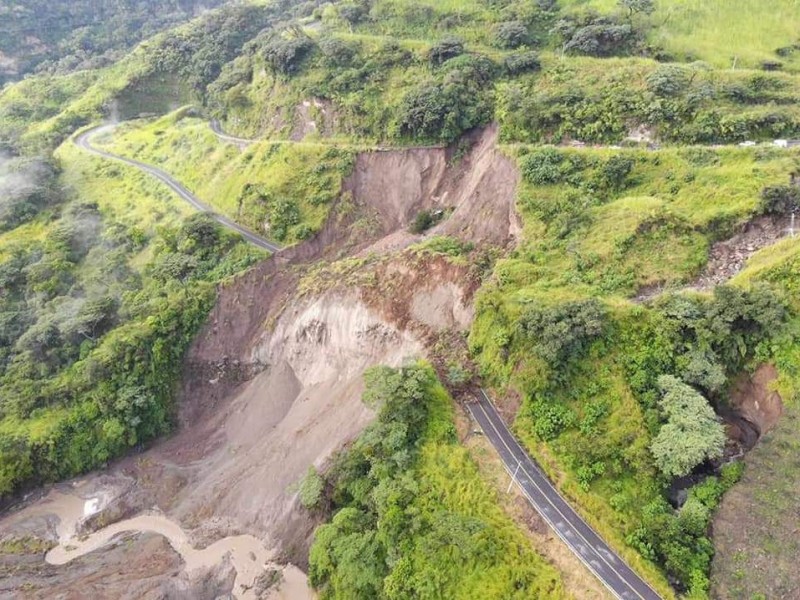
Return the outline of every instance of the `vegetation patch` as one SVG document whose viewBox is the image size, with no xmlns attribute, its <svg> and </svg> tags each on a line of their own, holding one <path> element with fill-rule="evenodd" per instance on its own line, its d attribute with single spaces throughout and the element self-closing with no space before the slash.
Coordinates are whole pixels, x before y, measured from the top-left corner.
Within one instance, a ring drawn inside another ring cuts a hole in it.
<svg viewBox="0 0 800 600">
<path fill-rule="evenodd" d="M 334 512 L 330 522 L 318 528 L 310 557 L 310 579 L 324 598 L 382 597 L 405 598 L 409 596 L 471 598 L 477 588 L 487 598 L 565 597 L 557 572 L 532 550 L 529 542 L 497 504 L 496 494 L 481 478 L 467 451 L 457 443 L 451 401 L 429 366 L 415 365 L 399 369 L 377 368 L 367 372 L 364 400 L 379 411 L 377 421 L 365 430 L 351 448 L 339 455 L 326 477 L 329 496 Z"/>
</svg>

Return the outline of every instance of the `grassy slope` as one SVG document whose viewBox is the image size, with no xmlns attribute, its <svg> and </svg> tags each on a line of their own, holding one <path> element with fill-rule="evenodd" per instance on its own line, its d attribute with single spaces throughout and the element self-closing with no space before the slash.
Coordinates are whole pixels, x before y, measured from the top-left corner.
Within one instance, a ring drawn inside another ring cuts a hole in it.
<svg viewBox="0 0 800 600">
<path fill-rule="evenodd" d="M 774 50 L 798 42 L 798 7 L 795 0 L 771 0 L 768 6 L 756 0 L 661 0 L 656 2 L 657 9 L 654 20 L 655 26 L 649 38 L 683 60 L 703 60 L 719 68 L 731 68 L 734 58 L 738 57 L 737 65 L 753 68 L 758 67 L 763 60 L 776 60 Z M 613 10 L 617 0 L 568 0 L 564 3 L 573 6 L 588 6 L 604 12 Z M 796 54 L 790 59 L 781 59 L 787 69 L 794 71 L 800 70 L 800 54 Z"/>
<path fill-rule="evenodd" d="M 605 297 L 614 322 L 613 331 L 570 371 L 569 380 L 553 399 L 573 412 L 577 421 L 550 443 L 536 437 L 530 415 L 523 409 L 516 423 L 516 431 L 561 487 L 581 507 L 591 522 L 653 581 L 668 591 L 657 570 L 628 548 L 624 538 L 636 525 L 641 509 L 660 494 L 660 484 L 648 450 L 651 439 L 643 409 L 634 398 L 625 374 L 635 348 L 636 331 L 648 318 L 647 310 L 622 300 L 643 286 L 666 283 L 678 286 L 689 282 L 702 269 L 711 243 L 758 212 L 761 187 L 786 182 L 799 153 L 766 153 L 743 149 L 700 150 L 686 148 L 655 152 L 595 150 L 563 150 L 566 163 L 577 157 L 590 165 L 572 174 L 579 182 L 595 181 L 604 161 L 616 155 L 633 157 L 636 162 L 623 189 L 603 197 L 568 183 L 538 186 L 523 181 L 518 202 L 524 222 L 524 238 L 515 254 L 497 263 L 494 282 L 482 290 L 471 340 L 484 374 L 495 383 L 524 391 L 539 377 L 540 364 L 526 355 L 509 354 L 505 343 L 521 311 L 530 303 L 552 304 L 588 297 Z M 767 261 L 772 267 L 797 253 L 796 241 L 781 242 L 782 253 L 765 250 L 750 261 L 754 270 Z M 583 481 L 580 472 L 594 461 L 605 462 L 606 472 Z M 581 425 L 598 405 L 606 410 L 595 427 L 584 429 Z M 508 150 L 524 162 L 530 148 L 514 147 Z M 583 196 L 595 199 L 583 205 Z"/>
<path fill-rule="evenodd" d="M 339 193 L 343 176 L 350 172 L 351 152 L 316 144 L 271 144 L 265 141 L 242 150 L 237 146 L 218 140 L 204 120 L 184 117 L 184 110 L 152 122 L 127 125 L 109 139 L 96 142 L 117 153 L 159 166 L 172 174 L 203 200 L 221 212 L 256 230 L 262 231 L 266 222 L 272 225 L 267 232 L 280 241 L 295 242 L 319 230 L 324 223 L 333 200 Z M 285 236 L 275 234 L 274 213 L 276 203 L 282 200 L 292 202 L 300 213 L 287 229 Z"/>
<path fill-rule="evenodd" d="M 570 295 L 577 288 L 581 295 L 634 294 L 643 285 L 684 283 L 696 275 L 705 263 L 710 242 L 724 235 L 734 224 L 744 222 L 758 210 L 760 190 L 765 186 L 785 183 L 800 153 L 764 153 L 747 149 L 670 149 L 657 152 L 601 150 L 562 150 L 563 164 L 582 163 L 570 174 L 585 182 L 577 186 L 567 183 L 539 186 L 524 182 L 519 193 L 519 208 L 523 216 L 526 234 L 516 253 L 498 264 L 497 270 L 507 289 L 516 289 L 513 295 L 520 300 L 539 293 Z M 609 160 L 616 156 L 628 157 L 634 163 L 622 190 L 607 192 L 592 191 Z M 515 147 L 508 150 L 523 161 L 532 148 Z M 646 225 L 655 221 L 663 223 L 647 230 Z"/>
</svg>

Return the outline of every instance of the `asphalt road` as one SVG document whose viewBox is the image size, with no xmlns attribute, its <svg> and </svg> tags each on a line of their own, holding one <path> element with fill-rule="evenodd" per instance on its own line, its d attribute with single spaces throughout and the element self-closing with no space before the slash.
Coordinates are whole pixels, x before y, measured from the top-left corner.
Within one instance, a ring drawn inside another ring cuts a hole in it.
<svg viewBox="0 0 800 600">
<path fill-rule="evenodd" d="M 468 404 L 469 410 L 501 457 L 507 470 L 512 474 L 528 500 L 561 539 L 584 564 L 608 589 L 617 598 L 623 600 L 660 600 L 660 596 L 619 557 L 564 499 L 540 468 L 520 445 L 508 428 L 483 390 L 476 401 Z"/>
<path fill-rule="evenodd" d="M 246 146 L 255 143 L 257 140 L 243 138 L 230 135 L 224 132 L 218 119 L 212 119 L 209 124 L 212 131 L 220 140 L 235 144 L 242 146 Z"/>
<path fill-rule="evenodd" d="M 101 157 L 122 162 L 135 167 L 164 183 L 180 197 L 199 211 L 207 213 L 216 221 L 228 229 L 237 232 L 249 242 L 258 247 L 274 253 L 279 252 L 282 248 L 227 218 L 214 212 L 212 208 L 200 200 L 166 172 L 154 166 L 110 153 L 92 146 L 90 141 L 93 136 L 113 129 L 115 124 L 95 127 L 84 132 L 74 139 L 74 143 L 83 150 Z"/>
</svg>

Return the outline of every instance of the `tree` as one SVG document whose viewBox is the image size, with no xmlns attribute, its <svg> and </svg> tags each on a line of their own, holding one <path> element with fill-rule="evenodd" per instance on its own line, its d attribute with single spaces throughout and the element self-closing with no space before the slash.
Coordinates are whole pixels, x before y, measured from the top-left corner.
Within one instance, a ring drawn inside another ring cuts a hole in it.
<svg viewBox="0 0 800 600">
<path fill-rule="evenodd" d="M 643 14 L 647 15 L 652 14 L 655 10 L 655 4 L 654 0 L 618 0 L 618 4 L 620 8 L 628 12 L 628 18 L 632 19 L 635 14 Z"/>
<path fill-rule="evenodd" d="M 534 303 L 524 311 L 517 324 L 518 333 L 526 340 L 533 343 L 533 350 L 544 360 L 554 366 L 562 365 L 572 357 L 582 352 L 591 340 L 599 335 L 603 330 L 604 312 L 602 305 L 595 299 L 569 302 L 554 306 L 542 306 Z"/>
<path fill-rule="evenodd" d="M 651 444 L 651 450 L 657 466 L 662 473 L 669 477 L 680 477 L 689 474 L 693 469 L 706 460 L 720 458 L 722 454 L 725 442 L 724 428 L 706 399 L 692 387 L 682 382 L 673 376 L 665 375 L 658 378 L 658 384 L 661 394 L 659 405 L 667 420 Z"/>
</svg>

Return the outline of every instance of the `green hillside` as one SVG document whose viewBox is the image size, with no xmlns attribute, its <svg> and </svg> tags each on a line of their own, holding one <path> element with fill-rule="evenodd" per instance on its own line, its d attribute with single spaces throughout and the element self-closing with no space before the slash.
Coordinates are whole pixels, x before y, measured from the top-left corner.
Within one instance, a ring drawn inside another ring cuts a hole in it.
<svg viewBox="0 0 800 600">
<path fill-rule="evenodd" d="M 786 234 L 788 214 L 800 210 L 800 149 L 777 147 L 772 140 L 800 138 L 800 7 L 795 0 L 373 0 L 204 3 L 210 10 L 190 20 L 200 3 L 129 3 L 110 20 L 87 14 L 87 2 L 47 7 L 21 1 L 0 10 L 0 61 L 18 56 L 18 73 L 37 72 L 0 90 L 0 496 L 85 472 L 169 431 L 174 424 L 173 394 L 185 350 L 215 302 L 215 285 L 244 271 L 264 256 L 190 211 L 160 185 L 131 167 L 89 156 L 73 145 L 70 135 L 105 118 L 125 121 L 94 143 L 107 151 L 157 165 L 221 213 L 285 245 L 300 244 L 323 229 L 362 150 L 451 144 L 451 165 L 467 151 L 468 132 L 497 123 L 501 151 L 519 170 L 516 208 L 523 225 L 513 248 L 489 252 L 469 334 L 470 364 L 498 398 L 517 398 L 514 431 L 586 518 L 665 597 L 767 598 L 800 584 L 786 569 L 796 549 L 783 530 L 799 510 L 796 501 L 778 501 L 768 490 L 796 490 L 795 432 L 800 386 L 800 241 Z M 396 449 L 409 459 L 391 467 L 378 438 L 383 428 L 408 427 L 387 411 L 323 476 L 329 509 L 310 555 L 311 579 L 325 598 L 473 597 L 430 549 L 445 544 L 445 522 L 452 525 L 468 585 L 492 589 L 486 597 L 513 597 L 514 581 L 539 598 L 567 596 L 557 570 L 524 542 L 453 435 L 448 395 L 421 368 L 382 374 L 396 384 L 411 373 L 426 382 L 416 394 L 429 412 L 414 416 L 420 429 Z M 716 416 L 729 414 L 736 380 L 772 364 L 785 413 L 783 423 L 743 459 L 721 465 L 726 433 Z M 716 510 L 726 497 L 764 509 L 757 535 L 736 547 L 712 536 Z M 42 52 L 24 44 L 34 9 L 49 14 Z M 255 140 L 249 144 L 229 143 L 211 132 L 211 118 L 231 134 Z M 669 488 L 692 473 L 680 503 Z M 352 557 L 367 551 L 377 559 L 364 570 Z M 755 241 L 735 241 L 758 227 L 771 231 Z"/>
</svg>

